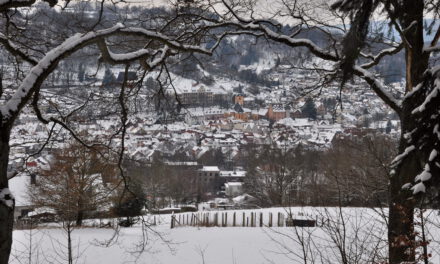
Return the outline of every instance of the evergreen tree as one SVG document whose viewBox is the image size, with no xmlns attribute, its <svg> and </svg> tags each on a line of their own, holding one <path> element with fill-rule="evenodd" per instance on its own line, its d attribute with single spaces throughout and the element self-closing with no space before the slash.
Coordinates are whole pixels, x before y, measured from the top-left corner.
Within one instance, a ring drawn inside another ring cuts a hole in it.
<svg viewBox="0 0 440 264">
<path fill-rule="evenodd" d="M 316 106 L 312 98 L 310 97 L 309 96 L 306 100 L 306 102 L 303 107 L 302 110 L 302 112 L 303 116 L 311 119 L 316 120 L 317 116 L 317 111 Z"/>
<path fill-rule="evenodd" d="M 125 217 L 126 219 L 120 221 L 120 225 L 126 227 L 132 226 L 134 223 L 133 217 L 141 215 L 142 210 L 145 206 L 146 202 L 145 195 L 144 191 L 140 183 L 135 181 L 133 182 L 130 181 L 128 188 L 129 192 L 127 192 L 122 190 L 122 197 L 118 195 L 113 209 L 115 214 L 120 217 Z"/>
<path fill-rule="evenodd" d="M 386 129 L 385 130 L 386 134 L 390 134 L 390 133 L 392 129 L 392 124 L 390 120 L 389 119 L 386 125 Z"/>
<path fill-rule="evenodd" d="M 78 80 L 79 82 L 83 82 L 85 78 L 85 72 L 84 65 L 82 64 L 80 64 L 78 70 Z"/>
<path fill-rule="evenodd" d="M 115 76 L 114 76 L 112 71 L 108 68 L 106 68 L 102 82 L 103 87 L 104 86 L 109 85 L 115 82 Z"/>
</svg>

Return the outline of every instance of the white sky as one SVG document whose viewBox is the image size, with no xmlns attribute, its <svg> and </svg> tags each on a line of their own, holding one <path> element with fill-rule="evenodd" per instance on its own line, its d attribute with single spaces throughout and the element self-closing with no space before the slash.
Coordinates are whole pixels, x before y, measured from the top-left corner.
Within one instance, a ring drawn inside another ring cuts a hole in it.
<svg viewBox="0 0 440 264">
<path fill-rule="evenodd" d="M 273 18 L 274 14 L 281 11 L 283 13 L 287 12 L 285 7 L 280 0 L 256 0 L 255 10 L 254 16 L 258 18 Z M 301 0 L 297 2 L 301 2 L 303 4 L 305 9 L 309 10 L 308 12 L 321 19 L 325 19 L 326 15 L 327 6 L 336 0 Z M 125 0 L 129 4 L 133 4 L 151 7 L 165 6 L 170 4 L 171 1 L 175 2 L 178 0 Z M 294 20 L 290 17 L 282 16 L 276 16 L 275 18 L 280 22 L 284 24 L 292 24 Z M 218 11 L 220 12 L 225 10 L 224 5 L 217 5 Z M 250 1 L 248 0 L 243 0 L 242 3 Z M 291 0 L 283 0 L 286 2 L 293 1 Z M 341 24 L 338 20 L 337 24 Z M 239 0 L 233 0 L 237 2 Z M 333 17 L 331 20 L 334 21 Z"/>
</svg>

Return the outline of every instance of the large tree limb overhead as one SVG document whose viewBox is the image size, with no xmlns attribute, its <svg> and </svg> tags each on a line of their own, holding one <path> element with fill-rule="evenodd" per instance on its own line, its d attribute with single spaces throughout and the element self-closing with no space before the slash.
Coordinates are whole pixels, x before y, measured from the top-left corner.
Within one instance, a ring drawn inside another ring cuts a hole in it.
<svg viewBox="0 0 440 264">
<path fill-rule="evenodd" d="M 367 69 L 368 69 L 377 65 L 380 63 L 383 57 L 397 54 L 398 53 L 402 50 L 404 46 L 402 42 L 401 44 L 398 45 L 398 46 L 387 49 L 381 50 L 378 54 L 374 56 L 372 55 L 366 55 L 361 53 L 361 54 L 363 57 L 371 59 L 371 61 L 361 65 L 362 68 Z"/>
<path fill-rule="evenodd" d="M 18 115 L 20 111 L 33 95 L 40 87 L 49 74 L 53 71 L 59 62 L 73 53 L 89 45 L 97 44 L 100 48 L 103 59 L 115 64 L 125 64 L 133 61 L 145 59 L 150 56 L 152 60 L 146 60 L 146 64 L 149 68 L 153 68 L 165 61 L 168 56 L 177 54 L 177 52 L 195 52 L 203 54 L 211 55 L 214 48 L 218 46 L 217 43 L 210 49 L 200 46 L 182 43 L 164 34 L 154 31 L 133 27 L 127 27 L 122 24 L 118 24 L 110 28 L 83 34 L 79 33 L 69 38 L 46 54 L 29 72 L 10 99 L 4 105 L 0 106 L 0 110 L 3 124 L 10 124 Z M 118 54 L 110 52 L 105 41 L 107 37 L 122 35 L 141 37 L 160 42 L 165 46 L 153 54 L 151 50 L 143 49 L 133 52 Z M 220 37 L 216 42 L 222 41 Z"/>
<path fill-rule="evenodd" d="M 310 52 L 316 56 L 325 60 L 336 62 L 340 59 L 339 58 L 336 53 L 329 51 L 324 50 L 312 41 L 308 39 L 302 38 L 297 38 L 285 35 L 277 32 L 264 25 L 265 21 L 261 20 L 258 22 L 248 22 L 244 23 L 231 21 L 224 22 L 220 21 L 218 23 L 205 26 L 205 28 L 213 29 L 214 28 L 226 28 L 230 27 L 237 29 L 241 31 L 236 31 L 229 32 L 228 35 L 239 34 L 255 35 L 259 37 L 264 36 L 272 40 L 286 45 L 292 47 L 303 47 L 307 48 Z"/>
<path fill-rule="evenodd" d="M 353 71 L 354 69 L 354 74 L 364 79 L 370 86 L 373 91 L 388 105 L 395 111 L 400 115 L 402 111 L 401 104 L 402 103 L 398 100 L 386 90 L 383 84 L 370 72 L 364 68 L 359 66 L 354 66 Z"/>
<path fill-rule="evenodd" d="M 306 47 L 311 53 L 320 58 L 331 61 L 335 62 L 340 60 L 336 52 L 333 52 L 323 49 L 309 39 L 303 38 L 295 38 L 296 35 L 290 36 L 280 33 L 270 28 L 268 25 L 276 26 L 273 22 L 269 20 L 259 19 L 246 19 L 237 14 L 234 9 L 230 6 L 223 0 L 221 1 L 227 9 L 233 16 L 237 21 L 230 21 L 219 23 L 219 25 L 228 26 L 234 26 L 239 28 L 243 30 L 251 30 L 263 33 L 268 38 L 272 40 L 286 45 L 292 47 Z"/>
</svg>

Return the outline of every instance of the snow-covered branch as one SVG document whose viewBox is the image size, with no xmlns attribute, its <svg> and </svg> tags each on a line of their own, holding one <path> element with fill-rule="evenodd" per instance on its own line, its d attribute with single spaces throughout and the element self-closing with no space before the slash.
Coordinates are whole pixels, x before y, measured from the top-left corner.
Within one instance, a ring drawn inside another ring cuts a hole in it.
<svg viewBox="0 0 440 264">
<path fill-rule="evenodd" d="M 6 50 L 8 50 L 11 54 L 19 56 L 22 59 L 28 62 L 33 65 L 36 65 L 37 63 L 38 62 L 24 52 L 19 49 L 21 48 L 18 47 L 13 43 L 2 33 L 0 33 L 0 43 L 4 46 Z"/>
<path fill-rule="evenodd" d="M 383 57 L 393 55 L 398 53 L 402 50 L 404 46 L 402 42 L 401 44 L 395 47 L 385 49 L 381 51 L 376 55 L 375 56 L 371 55 L 367 55 L 360 53 L 365 57 L 371 59 L 371 61 L 361 65 L 362 68 L 367 69 L 368 69 L 379 64 Z"/>
<path fill-rule="evenodd" d="M 117 54 L 110 51 L 107 44 L 104 39 L 102 39 L 97 42 L 97 44 L 100 50 L 101 54 L 103 60 L 111 64 L 124 64 L 135 60 L 146 59 L 151 56 L 152 56 L 152 54 L 151 50 L 145 49 L 141 49 L 133 52 L 122 54 Z"/>
<path fill-rule="evenodd" d="M 426 97 L 422 104 L 415 108 L 412 112 L 412 114 L 414 114 L 422 112 L 426 109 L 427 104 L 429 104 L 433 99 L 439 95 L 440 88 L 437 85 L 433 90 L 429 92 L 429 93 Z"/>
<path fill-rule="evenodd" d="M 208 55 L 212 55 L 212 50 L 201 47 L 202 46 L 184 44 L 165 35 L 157 32 L 141 28 L 128 27 L 126 28 L 120 28 L 120 34 L 126 34 L 132 36 L 146 37 L 146 38 L 160 41 L 167 44 L 170 48 L 181 51 L 190 52 L 195 52 Z"/>
<path fill-rule="evenodd" d="M 3 124 L 14 120 L 19 112 L 32 96 L 34 92 L 38 90 L 42 83 L 53 70 L 61 60 L 78 50 L 88 45 L 97 44 L 100 48 L 104 59 L 108 59 L 114 63 L 125 63 L 142 59 L 156 55 L 152 61 L 146 63 L 151 68 L 156 66 L 165 60 L 170 53 L 169 48 L 176 51 L 193 52 L 211 55 L 213 49 L 207 49 L 201 46 L 191 45 L 185 44 L 175 40 L 163 34 L 153 31 L 140 28 L 126 27 L 122 24 L 118 24 L 110 28 L 83 34 L 78 33 L 66 40 L 61 44 L 47 53 L 30 71 L 12 96 L 0 109 Z M 141 49 L 137 51 L 123 54 L 115 54 L 110 51 L 105 43 L 105 38 L 119 35 L 126 35 L 139 37 L 143 37 L 150 40 L 155 40 L 162 43 L 165 47 L 158 53 L 152 53 L 152 51 L 145 49 Z"/>
<path fill-rule="evenodd" d="M 310 40 L 309 39 L 292 37 L 275 31 L 264 24 L 264 22 L 258 22 L 257 20 L 250 22 L 243 22 L 235 21 L 221 22 L 211 25 L 205 27 L 208 28 L 226 28 L 228 27 L 237 29 L 236 32 L 241 32 L 244 34 L 259 36 L 263 36 L 274 41 L 285 44 L 291 47 L 305 47 L 312 53 L 316 56 L 325 60 L 334 61 L 338 61 L 338 56 L 333 52 L 323 49 Z M 229 35 L 236 34 L 232 31 L 228 33 Z"/>
<path fill-rule="evenodd" d="M 337 55 L 333 52 L 327 51 L 321 48 L 312 41 L 308 39 L 298 39 L 287 36 L 276 32 L 270 29 L 266 26 L 258 23 L 258 26 L 265 34 L 268 38 L 285 44 L 292 47 L 306 47 L 312 53 L 318 57 L 325 60 L 334 61 L 338 61 L 339 59 Z M 252 27 L 255 24 L 251 24 Z"/>
<path fill-rule="evenodd" d="M 274 30 L 274 25 L 272 21 L 259 19 L 247 19 L 242 17 L 230 6 L 226 2 L 222 0 L 222 3 L 233 16 L 235 19 L 235 21 L 229 21 L 219 24 L 219 26 L 231 26 L 236 27 L 242 30 L 247 30 L 262 33 L 268 38 L 277 42 L 285 44 L 291 47 L 305 47 L 312 53 L 316 56 L 325 60 L 334 61 L 338 61 L 339 59 L 336 53 L 324 49 L 319 46 L 309 39 L 303 38 L 295 38 L 296 35 L 290 36 L 280 33 Z M 272 27 L 269 27 L 270 24 Z"/>
<path fill-rule="evenodd" d="M 396 166 L 405 158 L 413 151 L 416 149 L 414 145 L 412 145 L 408 147 L 402 153 L 395 157 L 395 159 L 391 162 L 391 166 L 395 167 Z"/>
<path fill-rule="evenodd" d="M 145 63 L 148 68 L 148 69 L 152 69 L 156 67 L 162 63 L 166 59 L 168 54 L 170 54 L 170 50 L 168 46 L 165 46 L 165 47 L 157 52 L 149 62 L 147 61 L 145 61 Z"/>
<path fill-rule="evenodd" d="M 440 24 L 438 27 L 435 35 L 431 42 L 429 47 L 424 48 L 424 52 L 430 53 L 431 52 L 435 52 L 440 50 L 440 46 L 437 45 L 439 41 L 440 37 Z"/>
<path fill-rule="evenodd" d="M 440 45 L 436 45 L 438 46 L 431 46 L 424 48 L 424 52 L 429 53 L 433 52 L 437 52 L 440 51 Z"/>
<path fill-rule="evenodd" d="M 370 72 L 362 67 L 358 66 L 354 66 L 354 73 L 365 80 L 370 86 L 375 93 L 388 105 L 395 111 L 399 114 L 400 114 L 401 110 L 401 102 L 388 92 L 384 85 L 375 77 L 373 73 Z"/>
</svg>

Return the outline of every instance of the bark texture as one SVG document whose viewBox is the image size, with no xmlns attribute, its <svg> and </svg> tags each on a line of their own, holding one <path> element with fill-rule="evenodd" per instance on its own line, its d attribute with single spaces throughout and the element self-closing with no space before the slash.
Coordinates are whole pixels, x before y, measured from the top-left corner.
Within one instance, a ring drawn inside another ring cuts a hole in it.
<svg viewBox="0 0 440 264">
<path fill-rule="evenodd" d="M 395 168 L 390 178 L 389 193 L 389 225 L 388 229 L 389 249 L 389 263 L 415 262 L 414 209 L 417 202 L 411 190 L 402 190 L 404 184 L 413 182 L 416 175 L 421 172 L 423 158 L 419 152 L 416 150 L 409 153 Z M 406 91 L 410 92 L 419 84 L 423 81 L 424 72 L 428 69 L 428 55 L 423 52 L 424 43 L 423 30 L 423 20 L 424 0 L 404 0 L 392 19 L 395 19 L 403 28 L 405 54 L 406 60 Z M 418 125 L 412 114 L 413 109 L 419 105 L 424 98 L 416 97 L 403 101 L 402 110 L 400 114 L 401 126 L 401 134 L 399 146 L 399 153 L 402 153 L 415 142 L 410 142 L 404 137 L 405 133 L 413 131 Z"/>
<path fill-rule="evenodd" d="M 12 207 L 7 206 L 6 204 L 0 201 L 0 264 L 8 264 L 9 256 L 11 251 L 12 243 L 13 220 L 14 210 L 14 206 Z M 0 190 L 8 188 L 8 177 L 7 172 L 9 153 L 9 131 L 0 134 Z"/>
</svg>

